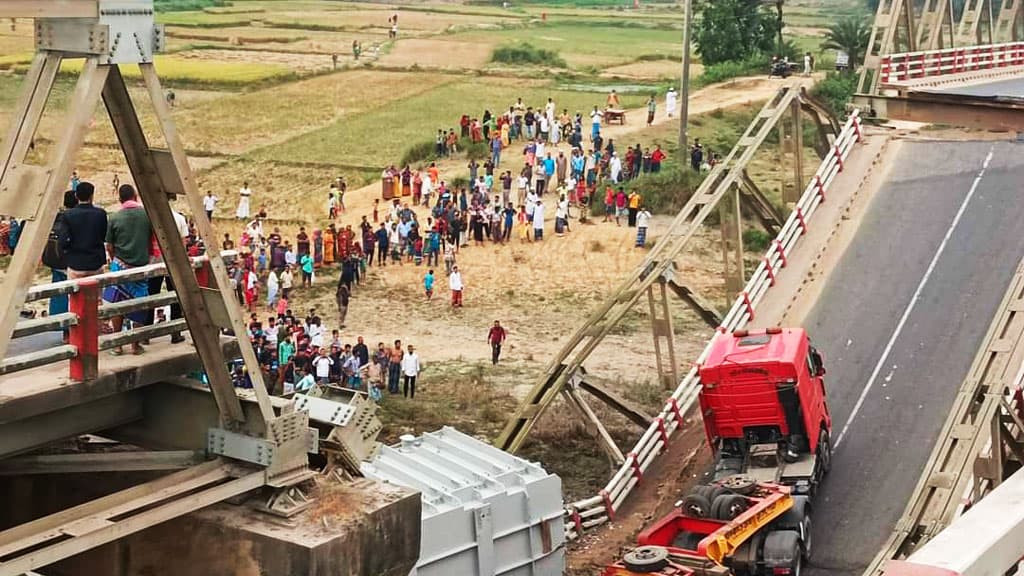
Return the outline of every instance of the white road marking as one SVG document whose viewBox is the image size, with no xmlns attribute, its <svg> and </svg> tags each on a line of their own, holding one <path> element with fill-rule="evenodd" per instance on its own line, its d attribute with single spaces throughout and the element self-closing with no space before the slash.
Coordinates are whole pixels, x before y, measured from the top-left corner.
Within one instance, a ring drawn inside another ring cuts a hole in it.
<svg viewBox="0 0 1024 576">
<path fill-rule="evenodd" d="M 970 189 L 961 204 L 954 218 L 917 287 L 911 299 L 892 334 L 846 422 L 843 426 L 834 444 L 834 449 L 839 447 L 857 416 L 874 384 L 905 324 L 920 298 L 922 292 L 937 264 L 949 240 L 966 210 L 968 204 L 975 193 L 987 169 L 994 154 L 994 144 L 990 149 L 984 161 L 981 169 L 976 176 Z"/>
</svg>

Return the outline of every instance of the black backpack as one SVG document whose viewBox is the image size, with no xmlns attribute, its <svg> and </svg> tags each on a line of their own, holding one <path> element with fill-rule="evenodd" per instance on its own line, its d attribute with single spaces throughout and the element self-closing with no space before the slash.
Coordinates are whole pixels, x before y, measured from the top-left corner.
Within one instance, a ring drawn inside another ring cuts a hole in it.
<svg viewBox="0 0 1024 576">
<path fill-rule="evenodd" d="M 47 240 L 42 256 L 42 261 L 44 265 L 54 269 L 64 269 L 68 266 L 65 261 L 65 256 L 63 243 L 69 234 L 69 227 L 63 213 L 59 213 L 56 218 Z"/>
</svg>

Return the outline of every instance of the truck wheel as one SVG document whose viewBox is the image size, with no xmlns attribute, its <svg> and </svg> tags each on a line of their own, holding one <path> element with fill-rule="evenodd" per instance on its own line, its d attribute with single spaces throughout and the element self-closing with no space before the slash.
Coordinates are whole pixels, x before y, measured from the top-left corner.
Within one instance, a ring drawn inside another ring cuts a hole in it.
<svg viewBox="0 0 1024 576">
<path fill-rule="evenodd" d="M 745 497 L 736 494 L 721 494 L 714 502 L 711 509 L 712 517 L 721 520 L 728 521 L 734 519 L 748 509 L 749 505 Z"/>
<path fill-rule="evenodd" d="M 830 471 L 831 467 L 832 447 L 828 431 L 823 428 L 820 432 L 818 444 L 818 455 L 821 462 L 822 477 Z"/>
<path fill-rule="evenodd" d="M 657 546 L 645 546 L 634 549 L 623 556 L 623 563 L 627 569 L 639 573 L 653 573 L 667 566 L 669 556 L 668 552 L 665 548 Z"/>
<path fill-rule="evenodd" d="M 714 503 L 715 500 L 721 495 L 730 493 L 728 489 L 724 487 L 719 485 L 711 486 L 711 489 L 707 492 L 706 496 L 710 502 Z"/>
<path fill-rule="evenodd" d="M 799 495 L 793 497 L 793 506 L 772 523 L 772 528 L 777 531 L 781 530 L 794 531 L 800 535 L 804 559 L 809 561 L 811 554 L 812 535 L 811 512 L 812 512 L 810 502 L 807 496 Z"/>
<path fill-rule="evenodd" d="M 803 562 L 803 555 L 800 536 L 797 532 L 789 530 L 778 530 L 767 533 L 763 546 L 763 562 L 768 574 L 774 573 L 776 569 L 788 569 L 789 576 L 800 576 Z"/>
<path fill-rule="evenodd" d="M 683 512 L 688 515 L 695 518 L 705 518 L 709 516 L 711 511 L 711 504 L 705 496 L 697 493 L 691 493 L 684 498 L 682 505 Z"/>
<path fill-rule="evenodd" d="M 804 560 L 808 561 L 811 559 L 813 538 L 812 531 L 812 521 L 810 515 L 806 515 L 801 524 L 802 548 L 802 555 Z"/>
</svg>

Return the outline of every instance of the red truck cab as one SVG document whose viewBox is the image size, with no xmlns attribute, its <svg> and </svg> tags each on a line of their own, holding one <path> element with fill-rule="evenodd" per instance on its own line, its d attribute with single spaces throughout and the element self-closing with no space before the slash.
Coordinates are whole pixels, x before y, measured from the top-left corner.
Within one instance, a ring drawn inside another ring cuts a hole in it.
<svg viewBox="0 0 1024 576">
<path fill-rule="evenodd" d="M 715 454 L 715 480 L 740 473 L 760 482 L 775 482 L 792 486 L 795 494 L 811 494 L 831 465 L 831 419 L 827 405 L 823 377 L 825 373 L 821 355 L 813 346 L 804 330 L 797 328 L 770 328 L 758 331 L 737 331 L 731 334 L 719 334 L 699 370 L 701 385 L 699 400 L 708 442 Z"/>
</svg>

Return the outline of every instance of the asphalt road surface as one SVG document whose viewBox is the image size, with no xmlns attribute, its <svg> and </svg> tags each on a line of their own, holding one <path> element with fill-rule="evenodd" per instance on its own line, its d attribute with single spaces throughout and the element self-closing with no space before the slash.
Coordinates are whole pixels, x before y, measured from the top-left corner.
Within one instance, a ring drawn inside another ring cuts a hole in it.
<svg viewBox="0 0 1024 576">
<path fill-rule="evenodd" d="M 997 96 L 1019 98 L 1024 98 L 1024 78 L 1014 78 L 1010 79 L 979 84 L 960 86 L 956 86 L 945 88 L 930 88 L 925 91 L 944 93 L 947 94 L 957 94 L 973 96 L 990 97 Z"/>
<path fill-rule="evenodd" d="M 975 354 L 1024 251 L 1024 193 L 1024 145 L 1009 143 L 907 143 L 902 148 L 889 179 L 872 201 L 852 243 L 833 272 L 805 326 L 825 356 L 826 380 L 833 419 L 833 441 L 837 443 L 832 471 L 815 502 L 813 556 L 808 575 L 859 576 L 887 538 L 904 509 Z"/>
</svg>

